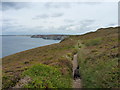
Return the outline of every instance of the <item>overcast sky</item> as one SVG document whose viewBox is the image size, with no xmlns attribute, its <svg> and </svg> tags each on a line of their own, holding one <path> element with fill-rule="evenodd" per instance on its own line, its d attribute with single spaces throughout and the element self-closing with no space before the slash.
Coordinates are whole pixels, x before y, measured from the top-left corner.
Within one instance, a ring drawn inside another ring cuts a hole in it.
<svg viewBox="0 0 120 90">
<path fill-rule="evenodd" d="M 2 16 L 0 19 L 1 22 L 2 20 L 2 34 L 4 35 L 8 35 L 35 34 L 83 34 L 87 32 L 94 31 L 99 28 L 108 27 L 113 27 L 118 25 L 118 3 L 116 2 L 72 2 L 2 2 L 2 8 L 0 11 L 1 13 L 2 11 Z"/>
</svg>

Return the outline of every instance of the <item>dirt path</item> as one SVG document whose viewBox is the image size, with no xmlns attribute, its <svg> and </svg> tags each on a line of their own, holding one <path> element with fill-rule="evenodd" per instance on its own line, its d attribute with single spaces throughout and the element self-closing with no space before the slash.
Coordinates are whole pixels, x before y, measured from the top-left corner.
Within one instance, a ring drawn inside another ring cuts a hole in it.
<svg viewBox="0 0 120 90">
<path fill-rule="evenodd" d="M 81 81 L 81 79 L 79 78 L 75 80 L 73 78 L 73 88 L 82 88 Z M 77 58 L 77 54 L 75 54 L 73 60 L 73 74 L 74 76 L 74 71 L 77 67 L 78 65 Z"/>
</svg>

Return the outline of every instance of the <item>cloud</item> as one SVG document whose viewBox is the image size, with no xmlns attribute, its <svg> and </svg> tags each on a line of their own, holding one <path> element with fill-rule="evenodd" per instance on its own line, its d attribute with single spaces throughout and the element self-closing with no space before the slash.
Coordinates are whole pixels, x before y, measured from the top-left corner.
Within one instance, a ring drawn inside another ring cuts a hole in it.
<svg viewBox="0 0 120 90">
<path fill-rule="evenodd" d="M 79 22 L 76 24 L 77 23 L 73 24 L 70 24 L 61 26 L 58 28 L 57 29 L 57 30 L 66 31 L 70 34 L 83 33 L 87 32 L 86 31 L 94 29 L 94 26 L 91 26 L 94 24 L 95 20 L 91 20 L 90 19 L 86 20 L 83 20 Z"/>
<path fill-rule="evenodd" d="M 16 20 L 5 18 L 1 19 L 4 21 L 2 22 L 9 22 L 14 21 Z"/>
<path fill-rule="evenodd" d="M 3 12 L 4 16 L 4 28 L 3 33 L 5 31 L 7 34 L 7 30 L 10 34 L 10 31 L 18 34 L 33 33 L 31 34 L 48 33 L 65 33 L 69 34 L 84 33 L 88 31 L 95 30 L 96 30 L 96 28 L 104 26 L 108 27 L 109 26 L 108 24 L 114 25 L 112 23 L 118 22 L 117 21 L 117 2 L 116 4 L 112 3 L 105 3 L 101 4 L 97 3 L 76 3 L 70 2 L 72 3 L 60 2 L 47 3 L 43 2 L 35 3 L 32 2 L 28 4 L 29 3 L 11 2 L 4 2 L 3 6 L 5 11 Z M 16 19 L 14 20 L 9 20 L 11 19 Z M 31 8 L 28 8 L 29 6 Z M 27 8 L 25 8 L 26 6 Z M 91 6 L 92 5 L 94 6 Z M 100 12 L 97 12 L 98 11 Z M 105 17 L 107 18 L 104 18 Z M 22 25 L 24 26 L 21 26 Z M 18 33 L 19 32 L 21 33 Z"/>
<path fill-rule="evenodd" d="M 43 15 L 38 15 L 32 18 L 34 20 L 42 19 L 46 19 L 49 18 L 49 15 L 45 14 L 41 14 Z"/>
<path fill-rule="evenodd" d="M 102 2 L 77 2 L 77 4 L 84 4 L 91 5 L 95 5 L 102 4 Z M 76 3 L 76 2 L 75 1 L 75 3 Z"/>
<path fill-rule="evenodd" d="M 86 19 L 88 20 L 83 20 L 79 22 L 80 24 L 84 26 L 88 26 L 94 23 L 96 21 L 92 19 Z"/>
<path fill-rule="evenodd" d="M 11 9 L 17 10 L 20 9 L 27 7 L 28 5 L 27 4 L 29 3 L 21 2 L 2 2 L 2 9 L 3 11 Z"/>
<path fill-rule="evenodd" d="M 76 21 L 75 20 L 67 19 L 63 20 L 68 23 L 72 23 Z"/>
<path fill-rule="evenodd" d="M 3 26 L 14 26 L 18 25 L 18 24 L 15 19 L 11 19 L 3 18 L 2 21 Z"/>
<path fill-rule="evenodd" d="M 55 26 L 40 26 L 30 27 L 26 27 L 18 24 L 16 25 L 14 24 L 10 25 L 12 24 L 7 24 L 4 28 L 5 31 L 4 30 L 4 34 L 6 32 L 8 32 L 10 31 L 15 33 L 18 34 L 25 32 L 24 33 L 26 32 L 28 34 L 49 34 L 47 33 L 52 34 L 57 34 L 57 33 L 61 34 L 65 33 L 63 34 L 73 34 L 74 35 L 78 33 L 79 34 L 84 33 L 89 30 L 89 31 L 93 29 L 94 27 L 92 25 L 94 22 L 94 20 L 83 20 L 83 21 L 76 23 L 78 24 L 72 23 L 69 24 L 69 23 L 65 25 L 61 25 L 57 27 Z M 33 32 L 30 32 L 31 31 Z"/>
<path fill-rule="evenodd" d="M 0 11 L 2 11 L 2 3 L 0 3 Z"/>
<path fill-rule="evenodd" d="M 118 24 L 116 23 L 111 23 L 106 26 L 111 26 L 109 27 L 114 26 L 118 26 Z"/>
<path fill-rule="evenodd" d="M 54 13 L 56 14 L 52 14 L 51 17 L 59 17 L 63 16 L 63 13 Z"/>
<path fill-rule="evenodd" d="M 15 20 L 17 19 L 13 19 L 3 18 L 2 22 L 3 20 L 2 25 L 2 30 L 3 34 L 12 34 L 17 33 L 23 31 L 25 31 L 24 27 L 25 29 L 25 26 L 20 24 Z"/>
<path fill-rule="evenodd" d="M 52 8 L 70 8 L 70 3 L 68 2 L 47 2 L 49 3 L 45 3 L 44 6 L 49 9 Z"/>
<path fill-rule="evenodd" d="M 28 33 L 30 30 L 30 28 L 28 32 L 28 28 L 23 25 L 15 24 L 17 25 L 13 24 L 6 24 L 8 25 L 3 25 L 2 28 L 2 34 L 5 35 L 17 35 L 18 34 L 19 35 L 23 33 L 25 34 L 27 30 Z"/>
<path fill-rule="evenodd" d="M 45 14 L 41 14 L 43 15 L 38 15 L 32 19 L 44 19 L 49 18 L 49 15 Z"/>
<path fill-rule="evenodd" d="M 63 16 L 63 13 L 54 13 L 52 14 L 46 14 L 38 15 L 32 18 L 33 19 L 46 19 L 51 18 L 49 17 L 55 18 Z"/>
<path fill-rule="evenodd" d="M 78 24 L 74 23 L 68 23 L 65 25 L 61 25 L 57 27 L 53 26 L 47 27 L 42 27 L 41 31 L 42 29 L 42 32 L 54 33 L 53 34 L 57 33 L 62 34 L 62 33 L 67 34 L 72 34 L 73 35 L 78 34 L 82 34 L 89 30 L 90 32 L 90 30 L 94 30 L 95 27 L 93 25 L 95 21 L 96 20 L 83 20 L 83 21 L 76 23 Z"/>
<path fill-rule="evenodd" d="M 3 31 L 7 29 L 19 28 L 22 28 L 26 26 L 24 26 L 14 22 L 3 22 Z M 16 30 L 17 30 L 18 29 L 16 29 Z"/>
</svg>

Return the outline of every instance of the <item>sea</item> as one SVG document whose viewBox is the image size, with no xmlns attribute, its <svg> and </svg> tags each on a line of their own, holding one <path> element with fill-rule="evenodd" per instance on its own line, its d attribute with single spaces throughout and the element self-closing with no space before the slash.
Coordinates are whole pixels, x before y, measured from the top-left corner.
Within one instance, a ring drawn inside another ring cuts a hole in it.
<svg viewBox="0 0 120 90">
<path fill-rule="evenodd" d="M 47 40 L 40 38 L 32 38 L 29 36 L 0 36 L 1 43 L 0 41 L 1 44 L 0 47 L 1 48 L 3 49 L 0 49 L 1 51 L 0 58 L 4 58 L 3 57 L 11 55 L 19 52 L 34 48 L 43 46 L 52 44 L 57 43 L 61 42 L 59 41 L 61 40 Z"/>
</svg>

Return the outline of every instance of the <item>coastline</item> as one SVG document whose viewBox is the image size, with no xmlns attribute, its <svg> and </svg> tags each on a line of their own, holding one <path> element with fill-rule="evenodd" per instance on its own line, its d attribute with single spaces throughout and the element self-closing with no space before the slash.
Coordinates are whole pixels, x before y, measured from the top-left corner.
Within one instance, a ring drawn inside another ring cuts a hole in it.
<svg viewBox="0 0 120 90">
<path fill-rule="evenodd" d="M 46 82 L 49 88 L 53 87 L 62 88 L 60 87 L 67 88 L 72 88 L 72 78 L 73 80 L 72 73 L 72 69 L 73 65 L 72 64 L 73 57 L 77 52 L 78 54 L 78 64 L 80 65 L 80 69 L 82 81 L 82 87 L 85 88 L 91 88 L 96 87 L 100 88 L 119 87 L 119 84 L 117 84 L 118 79 L 117 73 L 119 72 L 117 67 L 118 63 L 118 47 L 120 47 L 120 45 L 118 45 L 118 28 L 120 27 L 113 27 L 115 28 L 110 28 L 98 29 L 97 31 L 88 33 L 83 35 L 79 35 L 71 36 L 68 38 L 58 43 L 45 46 L 39 47 L 21 52 L 8 56 L 4 57 L 2 60 L 3 70 L 2 75 L 3 73 L 3 88 L 8 88 L 13 87 L 21 80 L 25 77 L 28 76 L 33 79 L 32 81 L 35 85 L 31 84 L 32 83 L 28 83 L 26 84 L 30 86 L 25 86 L 25 88 L 36 88 L 36 84 L 38 89 L 39 88 L 39 82 L 46 86 Z M 51 75 L 54 72 L 49 73 L 49 71 L 54 71 L 54 69 L 57 73 Z M 56 74 L 58 76 L 63 76 L 59 78 L 56 78 Z M 57 82 L 60 84 L 56 85 L 56 83 Z M 37 75 L 36 78 L 35 77 L 34 79 L 35 75 Z M 99 80 L 96 80 L 96 76 L 97 78 Z M 111 78 L 115 78 L 113 79 L 111 81 Z M 46 77 L 44 76 L 47 75 Z M 50 74 L 50 79 L 49 77 Z M 53 85 L 51 86 L 48 85 Z"/>
</svg>

